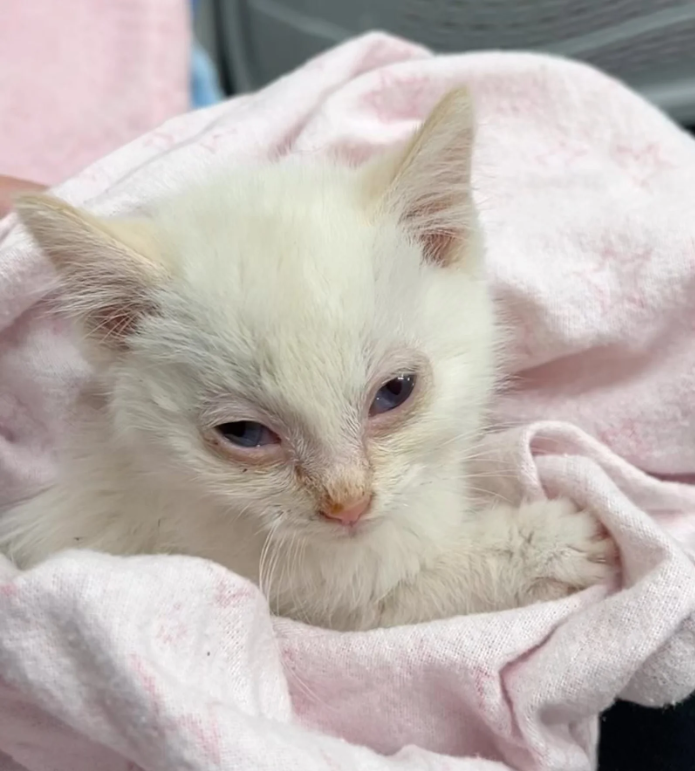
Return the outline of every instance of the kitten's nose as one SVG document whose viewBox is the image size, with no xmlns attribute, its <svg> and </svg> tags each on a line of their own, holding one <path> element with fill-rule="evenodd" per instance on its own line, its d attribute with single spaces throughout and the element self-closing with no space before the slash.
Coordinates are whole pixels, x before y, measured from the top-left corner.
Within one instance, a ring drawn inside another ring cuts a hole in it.
<svg viewBox="0 0 695 771">
<path fill-rule="evenodd" d="M 332 504 L 327 510 L 320 512 L 324 517 L 341 523 L 347 525 L 353 524 L 360 520 L 369 508 L 372 500 L 372 494 L 365 496 L 359 500 L 346 503 L 338 503 Z"/>
</svg>

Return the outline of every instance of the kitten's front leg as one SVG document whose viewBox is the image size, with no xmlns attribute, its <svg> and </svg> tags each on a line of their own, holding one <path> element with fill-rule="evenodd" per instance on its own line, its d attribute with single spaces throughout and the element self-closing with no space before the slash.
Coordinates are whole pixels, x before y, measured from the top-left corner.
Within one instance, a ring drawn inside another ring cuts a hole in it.
<svg viewBox="0 0 695 771">
<path fill-rule="evenodd" d="M 459 537 L 424 567 L 414 582 L 400 585 L 383 603 L 379 625 L 388 626 L 472 613 L 508 609 L 560 598 L 601 582 L 615 573 L 617 554 L 615 544 L 604 531 L 595 516 L 586 511 L 580 511 L 567 499 L 557 499 L 528 503 L 518 507 L 500 505 L 481 512 L 463 526 Z"/>
</svg>

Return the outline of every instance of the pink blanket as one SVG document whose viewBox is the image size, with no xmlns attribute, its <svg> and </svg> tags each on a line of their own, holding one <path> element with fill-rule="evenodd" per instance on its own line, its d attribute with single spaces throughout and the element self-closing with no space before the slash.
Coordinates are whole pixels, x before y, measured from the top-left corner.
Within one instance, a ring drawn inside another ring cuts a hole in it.
<svg viewBox="0 0 695 771">
<path fill-rule="evenodd" d="M 0 173 L 50 184 L 59 183 L 101 157 L 188 108 L 189 25 L 186 0 L 118 0 L 111 2 L 88 0 L 0 0 Z"/>
<path fill-rule="evenodd" d="M 598 713 L 619 696 L 654 705 L 676 701 L 695 688 L 695 565 L 689 550 L 695 529 L 695 387 L 695 238 L 695 143 L 639 97 L 588 67 L 537 55 L 493 53 L 443 57 L 383 35 L 369 35 L 340 46 L 265 90 L 173 121 L 113 154 L 60 187 L 57 194 L 103 213 L 121 212 L 194 176 L 239 158 L 334 151 L 361 158 L 408 135 L 442 93 L 455 83 L 470 83 L 481 118 L 475 168 L 476 189 L 488 236 L 490 272 L 513 333 L 510 368 L 516 375 L 498 406 L 496 421 L 506 427 L 486 455 L 507 497 L 567 494 L 598 513 L 621 547 L 624 586 L 596 588 L 565 600 L 515 611 L 358 634 L 331 633 L 272 618 L 256 588 L 214 564 L 178 557 L 117 558 L 75 551 L 20 575 L 5 563 L 0 581 L 0 743 L 5 769 L 39 771 L 210 771 L 214 769 L 431 771 L 587 771 L 594 768 Z M 71 396 L 86 373 L 66 329 L 41 315 L 41 298 L 51 280 L 47 266 L 10 219 L 0 251 L 0 486 L 5 502 L 51 479 L 53 439 L 65 426 Z"/>
</svg>

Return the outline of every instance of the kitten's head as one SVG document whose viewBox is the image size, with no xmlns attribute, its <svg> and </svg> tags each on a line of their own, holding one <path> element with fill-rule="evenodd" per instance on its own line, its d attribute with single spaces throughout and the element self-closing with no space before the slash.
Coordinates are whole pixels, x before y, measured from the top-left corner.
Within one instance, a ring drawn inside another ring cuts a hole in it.
<svg viewBox="0 0 695 771">
<path fill-rule="evenodd" d="M 90 343 L 88 351 L 105 384 L 115 432 L 103 440 L 127 447 L 145 480 L 207 506 L 217 519 L 216 538 L 224 538 L 224 522 L 243 516 L 259 526 L 325 544 L 358 544 L 407 532 L 423 538 L 451 524 L 451 499 L 463 493 L 462 462 L 472 445 L 492 383 L 493 321 L 482 269 L 482 251 L 469 184 L 473 128 L 468 96 L 459 90 L 444 99 L 409 145 L 356 169 L 286 160 L 260 168 L 233 170 L 160 206 L 147 218 L 102 221 L 48 197 L 27 197 L 17 204 L 22 219 L 63 277 L 65 308 L 78 316 Z"/>
</svg>

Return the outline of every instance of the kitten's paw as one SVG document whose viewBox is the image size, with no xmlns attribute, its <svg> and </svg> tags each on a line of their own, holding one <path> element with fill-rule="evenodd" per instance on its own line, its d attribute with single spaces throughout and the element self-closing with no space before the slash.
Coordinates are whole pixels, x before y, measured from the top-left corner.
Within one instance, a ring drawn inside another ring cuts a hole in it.
<svg viewBox="0 0 695 771">
<path fill-rule="evenodd" d="M 523 605 L 561 598 L 604 581 L 614 575 L 617 569 L 618 554 L 616 545 L 595 516 L 588 511 L 580 510 L 568 499 L 558 499 L 525 504 L 517 511 L 517 533 L 519 540 L 519 551 L 523 558 L 524 585 L 520 599 Z"/>
</svg>

